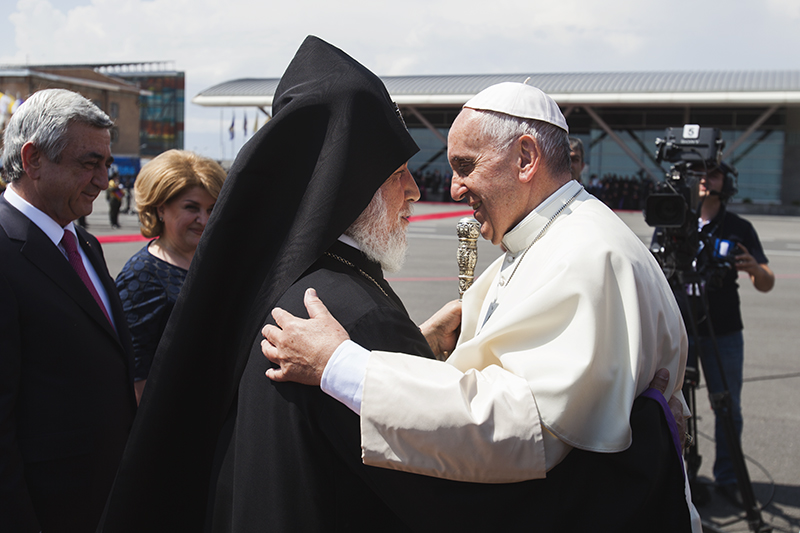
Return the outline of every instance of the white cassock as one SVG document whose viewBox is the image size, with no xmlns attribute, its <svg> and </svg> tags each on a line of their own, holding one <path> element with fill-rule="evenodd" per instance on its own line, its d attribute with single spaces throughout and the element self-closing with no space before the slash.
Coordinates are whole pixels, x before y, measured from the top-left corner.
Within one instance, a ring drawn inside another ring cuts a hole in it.
<svg viewBox="0 0 800 533">
<path fill-rule="evenodd" d="M 605 205 L 570 180 L 502 239 L 507 253 L 492 264 L 464 295 L 461 337 L 447 364 L 395 353 L 372 352 L 367 367 L 361 406 L 362 447 L 364 464 L 462 481 L 501 483 L 541 478 L 574 447 L 595 452 L 624 451 L 632 442 L 629 421 L 633 400 L 647 388 L 658 368 L 667 368 L 671 374 L 666 396 L 681 394 L 687 349 L 686 331 L 672 292 L 657 262 L 636 235 Z M 540 240 L 521 256 L 553 214 L 578 192 L 577 197 L 555 220 Z"/>
</svg>

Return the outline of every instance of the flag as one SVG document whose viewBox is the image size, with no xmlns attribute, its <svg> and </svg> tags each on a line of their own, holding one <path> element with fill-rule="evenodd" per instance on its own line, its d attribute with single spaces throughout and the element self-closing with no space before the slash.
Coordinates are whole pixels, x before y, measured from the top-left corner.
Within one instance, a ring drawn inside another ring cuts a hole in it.
<svg viewBox="0 0 800 533">
<path fill-rule="evenodd" d="M 235 132 L 235 112 L 232 112 L 232 119 L 231 124 L 229 130 L 230 136 L 230 140 L 233 140 L 235 135 L 234 130 Z"/>
<path fill-rule="evenodd" d="M 13 106 L 14 100 L 9 94 L 4 94 L 0 93 L 0 115 L 4 114 L 9 116 L 11 113 L 11 107 Z"/>
<path fill-rule="evenodd" d="M 244 136 L 246 139 L 247 133 L 247 123 L 246 110 L 243 117 L 243 128 Z"/>
</svg>

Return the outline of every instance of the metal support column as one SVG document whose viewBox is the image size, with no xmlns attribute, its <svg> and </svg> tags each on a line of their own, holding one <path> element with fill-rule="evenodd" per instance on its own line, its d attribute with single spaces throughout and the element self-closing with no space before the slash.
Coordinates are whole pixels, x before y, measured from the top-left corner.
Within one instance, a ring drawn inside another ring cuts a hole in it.
<svg viewBox="0 0 800 533">
<path fill-rule="evenodd" d="M 764 112 L 744 133 L 744 134 L 734 141 L 730 146 L 725 149 L 725 153 L 722 159 L 729 159 L 730 155 L 750 137 L 767 119 L 779 109 L 780 105 L 773 105 Z"/>
<path fill-rule="evenodd" d="M 441 141 L 444 146 L 447 146 L 447 139 L 414 107 L 410 106 L 404 106 L 404 109 L 408 109 L 417 119 Z"/>
<path fill-rule="evenodd" d="M 649 170 L 641 160 L 622 140 L 592 108 L 588 106 L 583 106 L 583 108 L 592 118 L 620 147 L 652 180 L 659 181 L 661 178 L 654 175 L 651 170 Z"/>
</svg>

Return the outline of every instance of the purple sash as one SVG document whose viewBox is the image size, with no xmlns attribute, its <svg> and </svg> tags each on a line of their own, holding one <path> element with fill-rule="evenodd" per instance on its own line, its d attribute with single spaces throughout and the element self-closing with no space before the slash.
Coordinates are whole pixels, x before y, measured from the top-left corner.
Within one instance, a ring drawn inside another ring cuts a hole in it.
<svg viewBox="0 0 800 533">
<path fill-rule="evenodd" d="M 682 449 L 680 436 L 678 434 L 678 430 L 676 421 L 669 406 L 662 393 L 656 389 L 652 388 L 648 388 L 640 395 L 658 401 L 661 406 L 668 424 L 673 441 L 679 460 L 682 462 Z M 681 470 L 685 478 L 685 472 L 681 464 Z"/>
</svg>

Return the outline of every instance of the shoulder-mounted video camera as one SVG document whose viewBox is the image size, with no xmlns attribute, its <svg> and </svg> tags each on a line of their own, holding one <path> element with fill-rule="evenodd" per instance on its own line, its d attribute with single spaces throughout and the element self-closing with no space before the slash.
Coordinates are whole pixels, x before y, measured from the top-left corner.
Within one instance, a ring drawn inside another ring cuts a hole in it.
<svg viewBox="0 0 800 533">
<path fill-rule="evenodd" d="M 718 194 L 723 202 L 736 193 L 735 180 L 736 170 L 721 161 L 724 144 L 720 130 L 713 128 L 703 128 L 695 124 L 688 124 L 680 128 L 668 128 L 665 132 L 665 138 L 656 140 L 656 162 L 669 161 L 672 165 L 664 182 L 656 185 L 656 192 L 647 198 L 644 214 L 648 225 L 658 228 L 651 249 L 669 278 L 675 270 L 687 272 L 692 269 L 694 260 L 701 249 L 712 247 L 716 248 L 717 243 L 703 242 L 697 223 L 698 194 L 700 179 L 709 172 L 720 171 L 724 177 L 724 186 Z M 736 249 L 735 242 L 731 249 L 731 255 Z"/>
<path fill-rule="evenodd" d="M 699 177 L 707 171 L 719 168 L 724 142 L 718 129 L 710 128 L 702 128 L 698 125 L 688 124 L 680 128 L 667 128 L 664 139 L 656 139 L 656 159 L 659 164 L 664 160 L 673 164 L 665 182 L 657 186 L 656 192 L 648 197 L 645 209 L 645 218 L 648 225 L 655 227 L 682 227 L 686 221 L 688 211 L 697 208 L 697 187 L 699 183 Z"/>
</svg>

